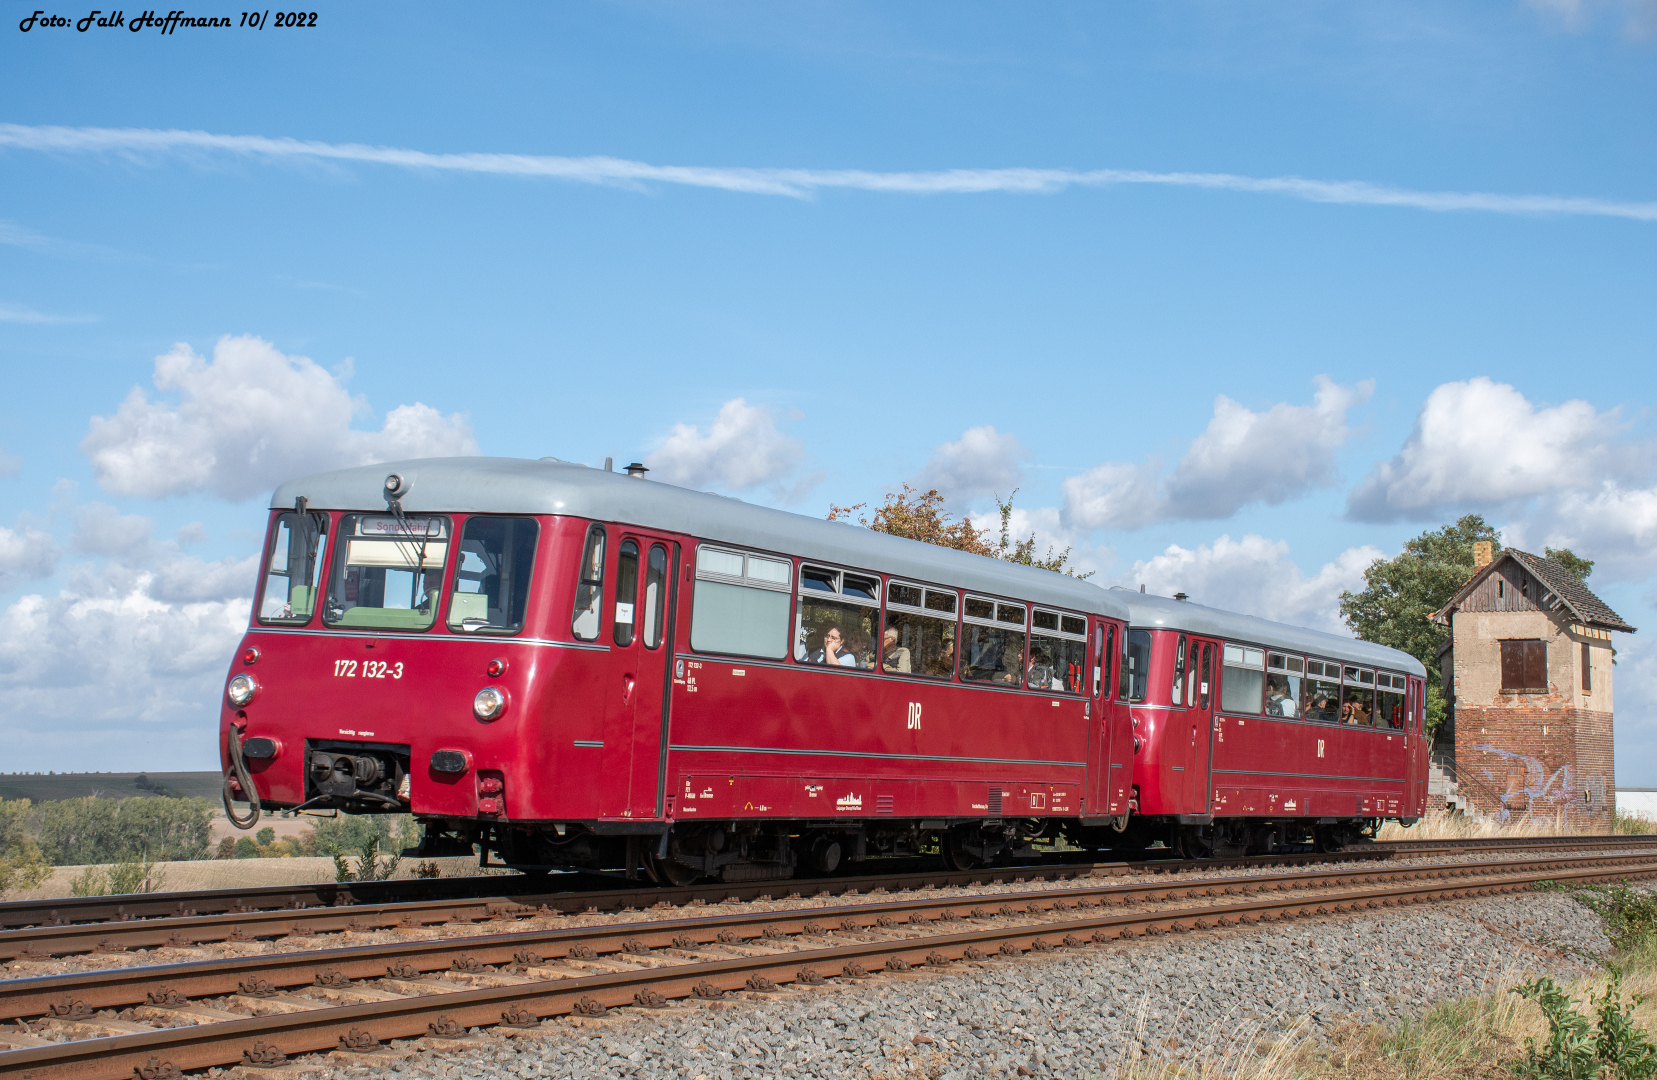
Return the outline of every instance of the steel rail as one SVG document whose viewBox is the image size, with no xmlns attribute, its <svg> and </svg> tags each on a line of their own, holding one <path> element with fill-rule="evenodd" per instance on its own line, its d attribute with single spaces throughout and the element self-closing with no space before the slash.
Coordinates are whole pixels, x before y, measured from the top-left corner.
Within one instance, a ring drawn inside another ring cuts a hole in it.
<svg viewBox="0 0 1657 1080">
<path fill-rule="evenodd" d="M 664 902 L 675 905 L 754 900 L 787 889 L 835 895 L 878 888 L 907 889 L 988 882 L 1065 880 L 1078 875 L 1176 873 L 1237 867 L 1355 861 L 1461 850 L 1574 850 L 1657 845 L 1657 837 L 1617 835 L 1559 838 L 1377 842 L 1339 853 L 1301 853 L 1209 859 L 1145 858 L 1121 861 L 1053 863 L 959 871 L 928 869 L 825 879 L 798 878 L 735 884 L 545 891 L 546 879 L 532 877 L 484 877 L 384 882 L 330 883 L 0 902 L 0 960 L 14 958 L 6 949 L 7 940 L 21 940 L 7 931 L 65 925 L 116 925 L 142 921 L 323 908 L 356 908 L 359 915 L 392 905 L 420 904 L 427 910 L 465 917 L 465 909 L 526 904 L 572 913 L 592 908 L 615 910 Z M 137 945 L 165 944 L 168 934 L 138 935 L 130 939 Z M 596 885 L 603 880 L 581 875 L 569 875 Z"/>
<path fill-rule="evenodd" d="M 246 984 L 280 990 L 313 985 L 320 974 L 353 980 L 379 978 L 395 966 L 408 978 L 484 965 L 512 964 L 530 950 L 544 960 L 567 959 L 579 945 L 598 955 L 636 956 L 641 950 L 739 943 L 745 938 L 765 943 L 787 935 L 819 936 L 832 931 L 910 928 L 994 914 L 1017 917 L 1060 914 L 1079 906 L 1118 906 L 1183 899 L 1353 886 L 1362 882 L 1487 877 L 1518 871 L 1537 872 L 1657 864 L 1657 855 L 1606 856 L 1368 868 L 1190 880 L 1178 884 L 1138 883 L 972 896 L 929 896 L 863 904 L 753 912 L 371 944 L 86 971 L 0 980 L 0 1021 L 40 1016 L 65 1000 L 81 1002 L 88 1010 L 143 1004 L 160 985 L 190 999 L 237 993 Z M 999 904 L 999 913 L 985 912 L 983 904 Z"/>
<path fill-rule="evenodd" d="M 558 913 L 551 909 L 536 909 L 523 905 L 474 902 L 456 906 L 388 905 L 178 918 L 130 924 L 82 924 L 0 932 L 0 958 L 32 958 L 104 952 L 150 947 L 190 947 L 257 939 L 328 933 L 413 929 L 433 925 L 538 917 Z M 1203 884 L 1216 885 L 1226 882 L 1305 882 L 1353 875 L 1353 869 L 1333 869 L 1213 880 Z M 1152 883 L 1073 890 L 1076 895 L 1153 892 L 1167 887 Z M 1499 867 L 1524 864 L 1528 859 L 1496 863 L 1442 864 L 1447 867 Z M 1385 867 L 1356 873 L 1384 875 L 1398 871 Z M 902 903 L 888 906 L 895 911 Z"/>
<path fill-rule="evenodd" d="M 1118 939 L 1376 909 L 1441 900 L 1473 898 L 1517 892 L 1543 879 L 1577 883 L 1657 876 L 1657 862 L 1637 868 L 1600 866 L 1557 872 L 1532 870 L 1474 884 L 1437 882 L 1352 890 L 1334 896 L 1266 899 L 1238 904 L 1072 918 L 1056 923 L 989 928 L 894 941 L 869 942 L 548 981 L 482 988 L 121 1035 L 0 1052 L 0 1078 L 30 1076 L 34 1080 L 125 1080 L 135 1075 L 160 1077 L 213 1066 L 345 1047 L 364 1049 L 386 1041 L 494 1025 L 533 1027 L 544 1018 L 572 1013 L 591 1014 L 624 1004 L 657 1004 L 668 998 L 715 997 L 732 990 L 774 991 L 789 983 L 816 984 L 828 976 L 855 978 L 874 970 L 901 972 L 921 967 L 944 969 L 964 961 L 1077 948 Z"/>
</svg>

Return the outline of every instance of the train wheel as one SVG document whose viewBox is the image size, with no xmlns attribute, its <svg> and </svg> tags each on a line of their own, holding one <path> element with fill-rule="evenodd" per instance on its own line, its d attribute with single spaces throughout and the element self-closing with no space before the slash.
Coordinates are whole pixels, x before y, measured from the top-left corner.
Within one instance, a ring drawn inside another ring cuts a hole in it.
<svg viewBox="0 0 1657 1080">
<path fill-rule="evenodd" d="M 658 858 L 652 855 L 651 862 L 657 880 L 678 887 L 686 887 L 701 881 L 701 875 L 698 871 L 671 858 Z"/>
<path fill-rule="evenodd" d="M 986 865 L 986 861 L 966 848 L 963 835 L 953 829 L 941 838 L 940 851 L 944 864 L 948 869 L 964 871 L 982 868 Z"/>
<path fill-rule="evenodd" d="M 1175 848 L 1183 859 L 1202 859 L 1212 857 L 1214 849 L 1208 838 L 1204 837 L 1204 827 L 1195 825 L 1179 827 L 1176 837 Z"/>
</svg>

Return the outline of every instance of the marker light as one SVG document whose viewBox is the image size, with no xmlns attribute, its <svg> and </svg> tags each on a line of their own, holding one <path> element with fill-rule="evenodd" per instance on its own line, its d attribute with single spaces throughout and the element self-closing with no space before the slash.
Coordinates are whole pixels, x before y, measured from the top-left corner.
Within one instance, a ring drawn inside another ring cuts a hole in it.
<svg viewBox="0 0 1657 1080">
<path fill-rule="evenodd" d="M 479 720 L 490 721 L 496 719 L 503 714 L 507 704 L 505 692 L 497 687 L 487 687 L 478 692 L 474 700 L 474 711 Z"/>
<path fill-rule="evenodd" d="M 243 663 L 250 666 L 256 663 L 262 655 L 257 647 L 248 647 L 242 654 L 241 658 Z"/>
<path fill-rule="evenodd" d="M 506 659 L 496 658 L 489 661 L 486 668 L 488 676 L 492 678 L 497 678 L 504 674 L 508 666 Z"/>
<path fill-rule="evenodd" d="M 247 705 L 253 698 L 259 686 L 249 674 L 238 674 L 231 679 L 227 688 L 227 697 L 234 706 L 239 707 Z"/>
</svg>

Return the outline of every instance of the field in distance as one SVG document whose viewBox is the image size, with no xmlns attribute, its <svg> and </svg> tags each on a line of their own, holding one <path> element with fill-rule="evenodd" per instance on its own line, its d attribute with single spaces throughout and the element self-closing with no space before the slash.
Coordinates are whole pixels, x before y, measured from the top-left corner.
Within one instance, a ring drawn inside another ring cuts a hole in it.
<svg viewBox="0 0 1657 1080">
<path fill-rule="evenodd" d="M 215 771 L 185 771 L 179 772 L 93 773 L 0 773 L 0 800 L 28 799 L 35 803 L 93 796 L 121 799 L 131 797 L 155 796 L 196 797 L 219 801 L 223 776 Z"/>
</svg>

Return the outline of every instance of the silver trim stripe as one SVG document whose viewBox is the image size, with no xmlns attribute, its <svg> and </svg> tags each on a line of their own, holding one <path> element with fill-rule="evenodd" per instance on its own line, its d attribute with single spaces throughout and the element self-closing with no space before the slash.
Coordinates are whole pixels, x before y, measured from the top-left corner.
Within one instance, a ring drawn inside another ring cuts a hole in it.
<svg viewBox="0 0 1657 1080">
<path fill-rule="evenodd" d="M 339 640 L 432 641 L 467 644 L 490 642 L 497 644 L 506 643 L 590 651 L 609 652 L 609 645 L 581 643 L 504 635 L 484 637 L 463 637 L 445 634 L 430 634 L 425 632 L 364 634 L 321 629 L 278 627 L 255 625 L 248 629 L 247 633 L 267 633 L 334 638 Z"/>
<path fill-rule="evenodd" d="M 1305 779 L 1330 780 L 1368 781 L 1402 784 L 1406 782 L 1404 778 L 1390 777 L 1356 776 L 1325 774 L 1307 774 L 1276 771 L 1258 771 L 1227 769 L 1214 769 L 1213 773 L 1217 775 L 1222 774 L 1256 776 L 1289 777 Z"/>
<path fill-rule="evenodd" d="M 1084 768 L 1087 763 L 1075 761 L 956 756 L 863 752 L 835 750 L 794 749 L 733 746 L 712 746 L 672 744 L 669 749 L 680 752 L 743 753 L 794 756 L 857 758 L 884 760 L 954 762 L 1052 766 Z"/>
</svg>

